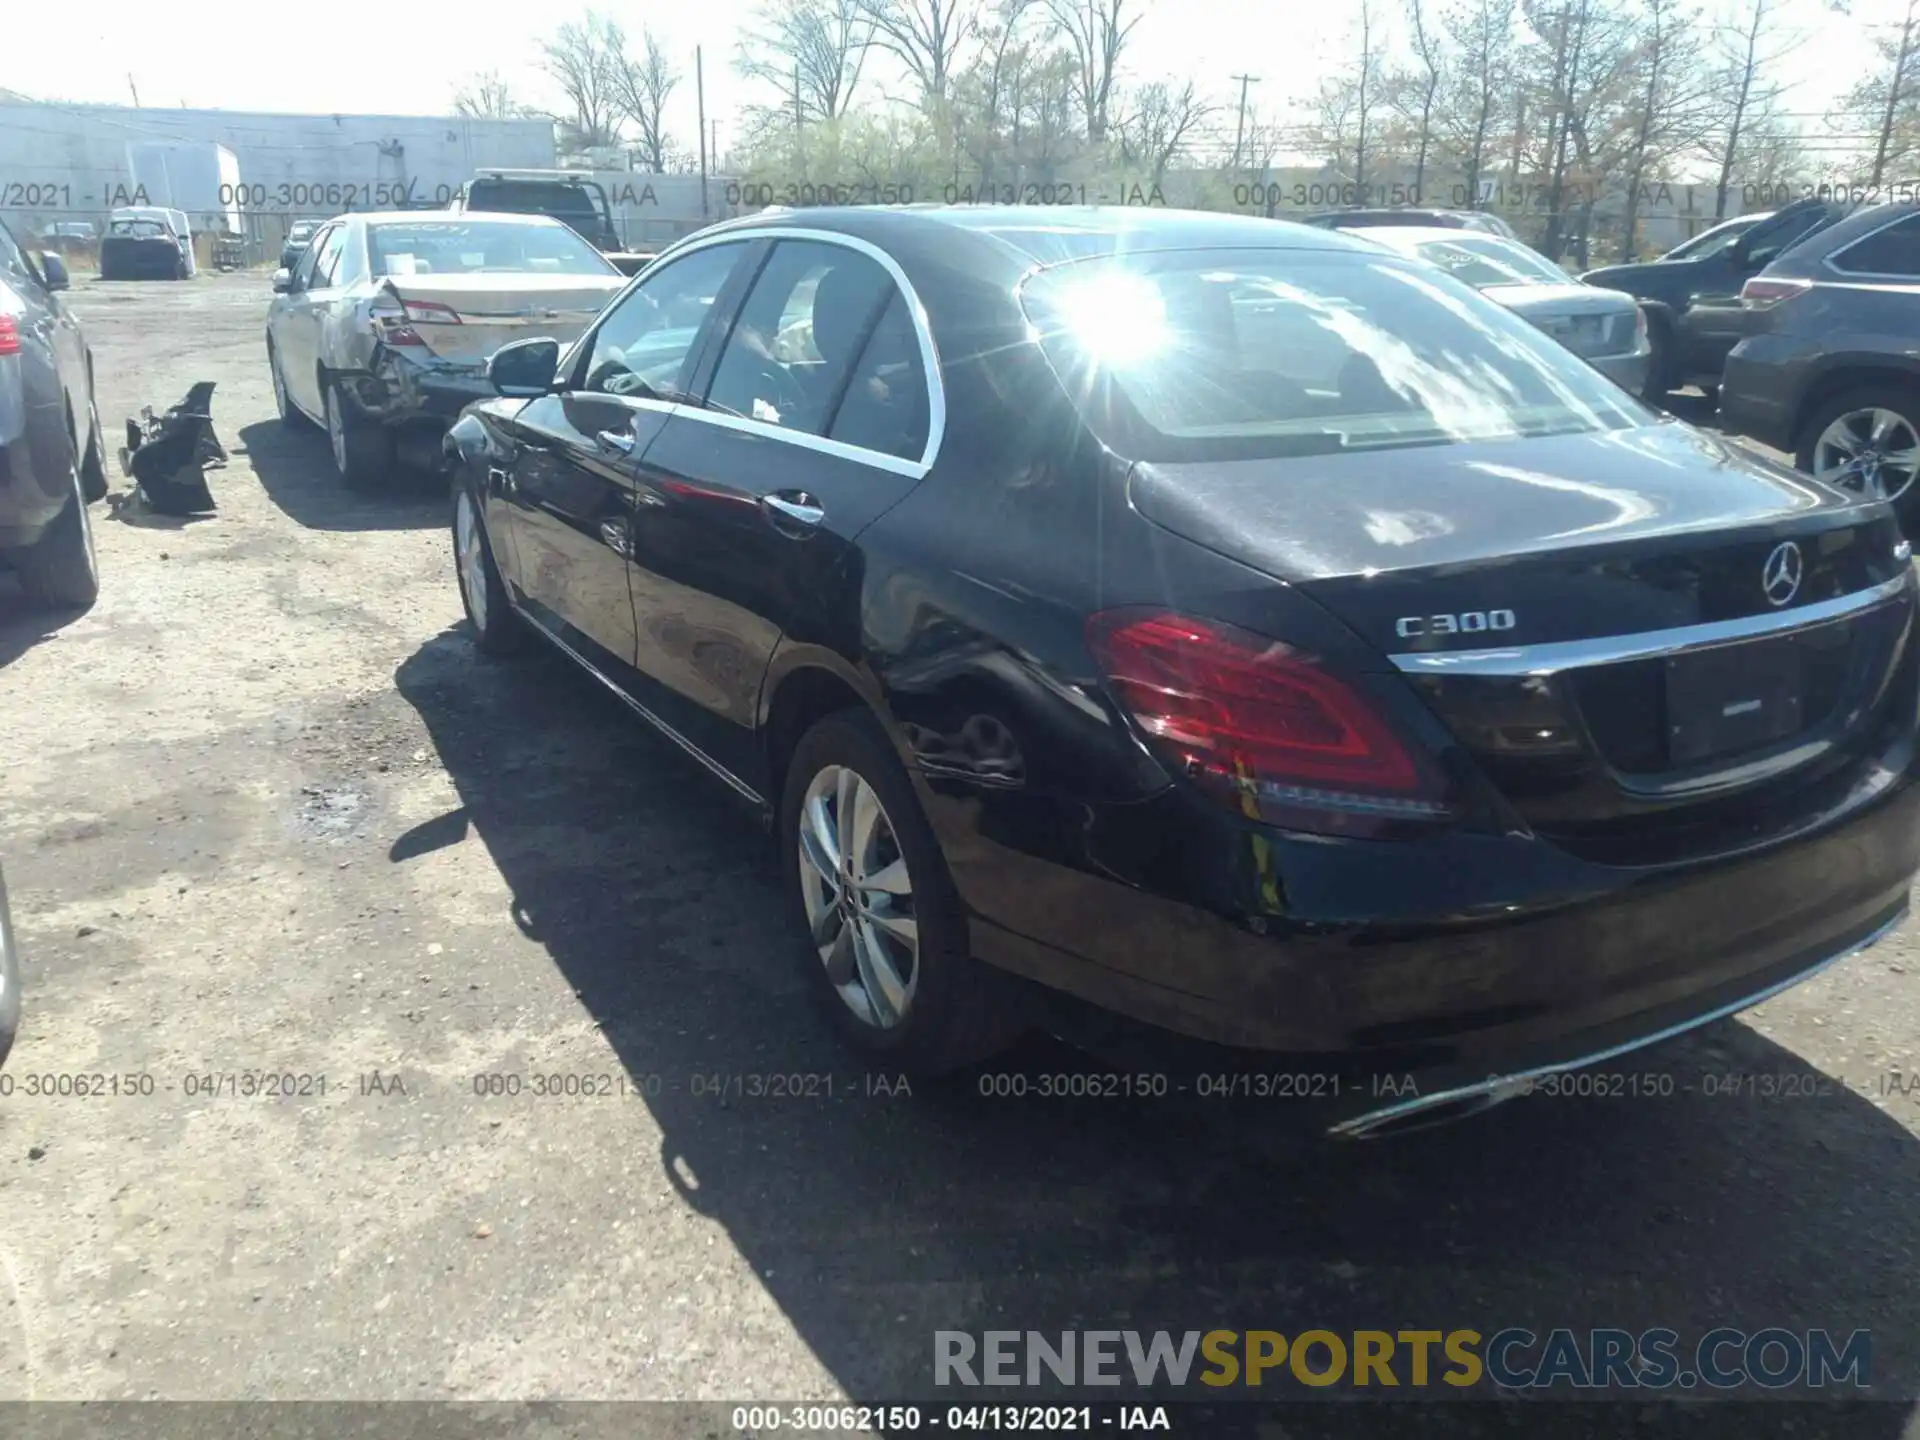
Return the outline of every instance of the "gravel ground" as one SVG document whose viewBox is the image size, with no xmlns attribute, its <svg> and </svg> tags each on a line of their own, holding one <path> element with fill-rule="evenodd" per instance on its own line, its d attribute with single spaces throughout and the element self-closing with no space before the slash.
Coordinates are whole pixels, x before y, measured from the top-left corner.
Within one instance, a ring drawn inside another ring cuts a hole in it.
<svg viewBox="0 0 1920 1440">
<path fill-rule="evenodd" d="M 210 275 L 188 285 L 80 283 L 73 300 L 93 339 L 106 424 L 209 378 L 233 465 L 212 476 L 219 514 L 187 525 L 96 508 L 105 595 L 90 613 L 50 628 L 0 593 L 1 846 L 26 957 L 26 1017 L 0 1125 L 0 1399 L 930 1397 L 934 1329 L 1618 1326 L 1871 1328 L 1876 1391 L 1920 1394 L 1917 1100 L 1881 1077 L 1920 1065 L 1910 931 L 1751 1014 L 1632 1066 L 1673 1077 L 1670 1098 L 1534 1099 L 1440 1132 L 1330 1152 L 1294 1141 L 1255 1106 L 984 1100 L 966 1086 L 878 1095 L 799 1002 L 769 844 L 718 788 L 557 659 L 481 662 L 463 634 L 440 492 L 424 481 L 356 499 L 330 481 L 321 437 L 277 424 L 263 361 L 264 278 Z M 1821 1094 L 1708 1098 L 1702 1074 L 1816 1076 Z M 764 1098 L 708 1077 L 828 1076 L 832 1096 Z M 27 1096 L 30 1076 L 123 1076 L 119 1096 Z M 612 1094 L 534 1095 L 534 1075 L 580 1076 Z M 1083 1062 L 1038 1041 L 1015 1059 L 1030 1074 Z M 257 1074 L 298 1077 L 291 1097 L 245 1094 Z M 1858 1434 L 1899 1434 L 1907 1407 L 1890 1406 Z M 520 1094 L 476 1095 L 474 1076 L 516 1076 Z"/>
</svg>

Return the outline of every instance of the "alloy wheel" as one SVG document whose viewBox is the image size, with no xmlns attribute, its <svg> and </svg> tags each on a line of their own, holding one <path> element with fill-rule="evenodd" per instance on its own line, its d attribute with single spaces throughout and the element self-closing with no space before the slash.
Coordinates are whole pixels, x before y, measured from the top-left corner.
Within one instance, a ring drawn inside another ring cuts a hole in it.
<svg viewBox="0 0 1920 1440">
<path fill-rule="evenodd" d="M 911 876 L 892 823 L 874 788 L 852 768 L 829 764 L 812 777 L 799 810 L 799 878 L 811 940 L 837 994 L 861 1021 L 885 1031 L 901 1025 L 910 1011 L 919 977 L 919 939 Z"/>
<path fill-rule="evenodd" d="M 458 563 L 459 582 L 475 630 L 484 631 L 488 620 L 487 603 L 486 558 L 481 527 L 470 495 L 463 491 L 456 502 L 455 541 Z"/>
<path fill-rule="evenodd" d="M 1894 410 L 1872 406 L 1838 415 L 1821 433 L 1813 448 L 1813 473 L 1819 480 L 1871 497 L 1893 500 L 1899 498 L 1912 484 L 1920 465 L 1920 439 L 1913 422 Z"/>
</svg>

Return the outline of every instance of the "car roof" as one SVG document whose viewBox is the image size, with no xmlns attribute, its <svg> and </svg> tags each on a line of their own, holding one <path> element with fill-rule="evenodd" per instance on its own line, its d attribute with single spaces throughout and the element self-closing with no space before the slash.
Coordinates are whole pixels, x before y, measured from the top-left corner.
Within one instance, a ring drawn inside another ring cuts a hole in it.
<svg viewBox="0 0 1920 1440">
<path fill-rule="evenodd" d="M 1001 271 L 1016 275 L 1040 266 L 1135 252 L 1242 248 L 1312 251 L 1373 251 L 1371 245 L 1332 232 L 1262 217 L 1140 206 L 1091 206 L 1081 207 L 905 205 L 830 207 L 749 216 L 723 222 L 697 233 L 702 240 L 721 232 L 748 235 L 761 231 L 802 229 L 841 234 L 876 245 L 907 264 L 915 258 L 948 270 Z"/>
<path fill-rule="evenodd" d="M 1458 244 L 1469 240 L 1488 241 L 1507 246 L 1519 244 L 1498 233 L 1467 227 L 1419 226 L 1370 226 L 1349 228 L 1341 227 L 1339 232 L 1363 238 L 1370 243 L 1398 248 L 1416 246 L 1422 243 L 1439 242 Z"/>
<path fill-rule="evenodd" d="M 455 225 L 477 222 L 500 221 L 546 228 L 571 229 L 561 222 L 545 215 L 514 212 L 425 210 L 392 210 L 368 212 L 353 212 L 337 218 L 362 221 L 371 224 L 398 223 L 417 225 L 438 219 L 448 224 Z"/>
</svg>

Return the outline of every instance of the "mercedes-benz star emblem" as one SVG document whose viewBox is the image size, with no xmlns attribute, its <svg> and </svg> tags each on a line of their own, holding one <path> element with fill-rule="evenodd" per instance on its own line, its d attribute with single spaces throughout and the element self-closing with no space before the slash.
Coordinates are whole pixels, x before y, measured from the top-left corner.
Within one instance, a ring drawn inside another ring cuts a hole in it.
<svg viewBox="0 0 1920 1440">
<path fill-rule="evenodd" d="M 1787 604 L 1797 595 L 1803 577 L 1803 560 L 1801 551 L 1796 542 L 1786 541 L 1776 546 L 1770 553 L 1763 568 L 1762 585 L 1767 599 L 1775 608 Z"/>
</svg>

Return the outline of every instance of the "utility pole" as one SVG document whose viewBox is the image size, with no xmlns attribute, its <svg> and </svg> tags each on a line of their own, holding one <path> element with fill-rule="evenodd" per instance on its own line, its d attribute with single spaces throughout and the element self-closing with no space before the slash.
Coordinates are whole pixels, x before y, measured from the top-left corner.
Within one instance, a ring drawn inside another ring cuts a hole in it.
<svg viewBox="0 0 1920 1440">
<path fill-rule="evenodd" d="M 1244 74 L 1240 74 L 1230 77 L 1240 83 L 1240 92 L 1236 138 L 1231 169 L 1237 170 L 1240 166 L 1243 150 L 1249 86 L 1253 83 L 1258 83 L 1260 77 Z"/>
<path fill-rule="evenodd" d="M 709 217 L 708 185 L 709 157 L 707 142 L 707 127 L 704 112 L 704 87 L 702 49 L 696 45 L 696 94 L 699 130 L 702 215 L 703 221 Z"/>
<path fill-rule="evenodd" d="M 137 89 L 132 72 L 128 72 L 127 77 L 132 98 L 134 108 L 139 108 L 140 106 Z"/>
</svg>

